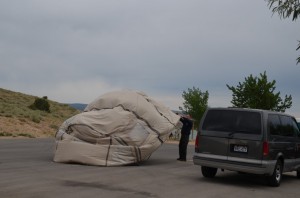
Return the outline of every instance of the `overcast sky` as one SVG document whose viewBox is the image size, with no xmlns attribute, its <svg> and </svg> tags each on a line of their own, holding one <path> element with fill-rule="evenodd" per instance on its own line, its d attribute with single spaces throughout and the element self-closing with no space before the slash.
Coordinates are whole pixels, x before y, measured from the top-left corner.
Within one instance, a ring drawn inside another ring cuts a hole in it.
<svg viewBox="0 0 300 198">
<path fill-rule="evenodd" d="M 299 21 L 293 22 L 289 19 L 280 19 L 277 14 L 272 15 L 265 0 L 219 0 L 213 1 L 203 0 L 27 0 L 0 0 L 0 87 L 40 97 L 45 96 L 52 100 L 64 103 L 88 103 L 106 92 L 127 89 L 142 91 L 174 110 L 182 105 L 182 92 L 194 86 L 209 93 L 209 106 L 227 107 L 231 105 L 232 93 L 226 86 L 227 84 L 235 86 L 251 74 L 258 76 L 266 70 L 269 81 L 276 80 L 276 92 L 280 91 L 283 99 L 285 94 L 291 94 L 293 98 L 293 106 L 287 112 L 300 118 L 300 64 L 296 65 L 296 59 L 300 53 L 296 51 L 300 33 Z"/>
</svg>

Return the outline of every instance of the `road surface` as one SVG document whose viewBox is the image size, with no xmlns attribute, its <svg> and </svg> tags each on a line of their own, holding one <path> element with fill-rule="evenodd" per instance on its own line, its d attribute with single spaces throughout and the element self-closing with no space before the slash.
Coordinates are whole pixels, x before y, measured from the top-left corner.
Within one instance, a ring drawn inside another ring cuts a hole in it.
<svg viewBox="0 0 300 198">
<path fill-rule="evenodd" d="M 222 172 L 218 171 L 217 176 L 212 179 L 204 178 L 201 174 L 201 168 L 192 164 L 193 145 L 190 145 L 188 149 L 188 162 L 180 162 L 175 159 L 178 157 L 178 144 L 165 144 L 152 154 L 149 160 L 138 166 L 106 167 L 100 167 L 75 164 L 65 164 L 53 162 L 54 139 L 48 139 L 0 139 L 0 198 L 7 198 L 92 198 L 96 197 L 119 198 L 146 198 L 150 197 L 159 198 L 168 198 L 223 197 L 236 197 L 247 198 L 270 197 L 275 198 L 300 197 L 300 180 L 296 178 L 295 173 L 285 174 L 280 187 L 276 188 L 268 186 L 263 177 L 245 174 L 239 174 L 229 171 Z"/>
</svg>

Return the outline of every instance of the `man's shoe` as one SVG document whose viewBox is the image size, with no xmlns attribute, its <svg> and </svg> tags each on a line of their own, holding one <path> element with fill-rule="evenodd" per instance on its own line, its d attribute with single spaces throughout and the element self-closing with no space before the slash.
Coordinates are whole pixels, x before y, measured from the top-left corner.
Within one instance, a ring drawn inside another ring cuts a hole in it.
<svg viewBox="0 0 300 198">
<path fill-rule="evenodd" d="M 177 158 L 179 159 L 176 160 L 181 161 L 186 161 L 186 159 Z"/>
</svg>

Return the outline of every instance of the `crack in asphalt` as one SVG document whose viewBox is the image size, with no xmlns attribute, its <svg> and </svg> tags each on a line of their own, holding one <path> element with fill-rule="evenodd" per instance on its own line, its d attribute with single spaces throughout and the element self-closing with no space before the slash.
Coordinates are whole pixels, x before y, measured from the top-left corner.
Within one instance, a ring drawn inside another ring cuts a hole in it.
<svg viewBox="0 0 300 198">
<path fill-rule="evenodd" d="M 158 198 L 158 196 L 152 193 L 147 192 L 143 191 L 139 191 L 132 189 L 125 188 L 108 185 L 96 182 L 87 182 L 75 181 L 71 181 L 65 180 L 67 181 L 63 181 L 63 185 L 65 186 L 76 187 L 82 187 L 97 188 L 106 190 L 111 191 L 117 191 L 129 193 L 132 193 L 143 196 L 144 197 L 154 197 Z"/>
</svg>

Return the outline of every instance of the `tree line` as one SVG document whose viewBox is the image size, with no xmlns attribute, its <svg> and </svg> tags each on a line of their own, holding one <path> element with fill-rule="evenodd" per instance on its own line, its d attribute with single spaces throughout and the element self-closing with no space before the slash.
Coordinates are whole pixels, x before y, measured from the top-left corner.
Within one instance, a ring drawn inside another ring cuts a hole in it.
<svg viewBox="0 0 300 198">
<path fill-rule="evenodd" d="M 239 82 L 237 86 L 230 86 L 226 84 L 227 88 L 232 92 L 232 99 L 231 101 L 232 107 L 243 108 L 261 109 L 268 110 L 283 112 L 292 106 L 292 95 L 287 95 L 283 98 L 281 98 L 280 93 L 275 91 L 276 87 L 276 81 L 274 80 L 268 81 L 266 70 L 264 73 L 260 73 L 259 77 L 254 77 L 252 74 L 245 78 L 243 82 Z M 207 91 L 202 92 L 199 88 L 193 87 L 183 91 L 182 96 L 184 101 L 183 106 L 178 108 L 185 113 L 190 115 L 195 121 L 194 123 L 196 128 L 197 128 L 202 117 L 205 111 L 208 106 L 209 92 Z"/>
</svg>

